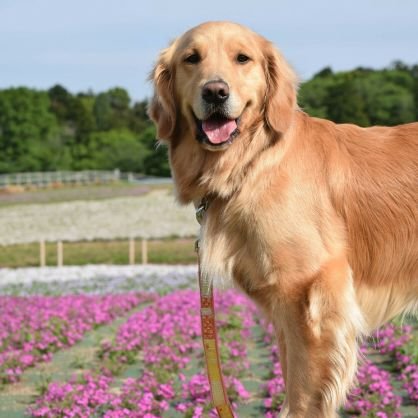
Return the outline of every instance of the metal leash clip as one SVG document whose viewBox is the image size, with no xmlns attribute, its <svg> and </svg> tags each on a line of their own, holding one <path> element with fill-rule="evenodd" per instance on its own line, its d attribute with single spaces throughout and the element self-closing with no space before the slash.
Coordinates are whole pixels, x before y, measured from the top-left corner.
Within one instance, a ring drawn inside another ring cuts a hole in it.
<svg viewBox="0 0 418 418">
<path fill-rule="evenodd" d="M 201 201 L 198 207 L 197 207 L 195 211 L 197 222 L 201 225 L 205 214 L 208 208 L 208 200 L 205 196 Z"/>
</svg>

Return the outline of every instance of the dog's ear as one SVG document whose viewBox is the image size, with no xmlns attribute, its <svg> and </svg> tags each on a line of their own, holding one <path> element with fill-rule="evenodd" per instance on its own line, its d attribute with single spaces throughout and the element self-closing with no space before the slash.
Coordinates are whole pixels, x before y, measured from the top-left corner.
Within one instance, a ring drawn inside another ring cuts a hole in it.
<svg viewBox="0 0 418 418">
<path fill-rule="evenodd" d="M 270 42 L 266 42 L 264 50 L 265 64 L 265 70 L 267 85 L 267 89 L 265 99 L 265 119 L 266 123 L 270 128 L 278 133 L 282 134 L 286 132 L 290 125 L 295 111 L 297 107 L 296 95 L 297 89 L 297 78 L 294 72 L 275 47 Z"/>
<path fill-rule="evenodd" d="M 157 63 L 151 73 L 150 78 L 154 85 L 154 94 L 148 108 L 148 115 L 155 122 L 157 129 L 157 139 L 169 140 L 173 136 L 176 124 L 176 109 L 174 97 L 174 88 L 173 83 L 174 75 L 171 61 L 172 55 L 173 43 L 170 47 L 162 51 L 160 55 Z"/>
</svg>

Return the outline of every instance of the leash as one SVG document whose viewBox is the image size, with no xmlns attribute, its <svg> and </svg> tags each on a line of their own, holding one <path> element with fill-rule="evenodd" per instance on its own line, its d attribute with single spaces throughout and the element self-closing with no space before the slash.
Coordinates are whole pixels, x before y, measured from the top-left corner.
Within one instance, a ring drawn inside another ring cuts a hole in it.
<svg viewBox="0 0 418 418">
<path fill-rule="evenodd" d="M 212 402 L 216 409 L 220 418 L 234 418 L 231 405 L 228 398 L 226 388 L 224 382 L 221 368 L 216 327 L 213 289 L 212 280 L 210 280 L 202 274 L 200 265 L 199 244 L 199 240 L 197 240 L 195 246 L 198 259 L 198 270 L 201 308 L 201 327 L 202 339 L 204 350 L 206 366 L 210 387 Z M 201 224 L 210 202 L 204 197 L 196 209 L 196 215 L 197 221 Z"/>
</svg>

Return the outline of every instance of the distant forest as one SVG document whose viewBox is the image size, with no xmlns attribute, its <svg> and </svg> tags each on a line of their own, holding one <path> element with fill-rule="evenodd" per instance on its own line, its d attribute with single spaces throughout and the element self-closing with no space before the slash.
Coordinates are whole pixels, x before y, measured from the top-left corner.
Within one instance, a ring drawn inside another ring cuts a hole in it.
<svg viewBox="0 0 418 418">
<path fill-rule="evenodd" d="M 125 89 L 118 87 L 96 94 L 92 92 L 73 94 L 60 85 L 56 85 L 45 92 L 24 87 L 0 89 L 0 173 L 40 171 L 100 169 L 116 169 L 159 176 L 170 176 L 165 147 L 156 148 L 155 129 L 146 114 L 147 101 L 133 102 Z M 339 123 L 348 122 L 363 126 L 376 125 L 394 125 L 418 120 L 418 65 L 408 66 L 401 62 L 394 62 L 390 67 L 380 70 L 361 68 L 345 72 L 334 72 L 328 66 L 301 85 L 299 92 L 299 106 L 310 115 L 329 119 Z"/>
</svg>

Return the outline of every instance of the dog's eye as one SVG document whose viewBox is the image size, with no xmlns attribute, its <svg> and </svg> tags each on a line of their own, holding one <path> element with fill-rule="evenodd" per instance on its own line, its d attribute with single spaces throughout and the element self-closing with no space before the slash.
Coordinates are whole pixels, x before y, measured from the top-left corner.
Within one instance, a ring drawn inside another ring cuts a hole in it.
<svg viewBox="0 0 418 418">
<path fill-rule="evenodd" d="M 198 53 L 194 53 L 189 55 L 183 60 L 187 63 L 192 64 L 196 64 L 200 62 L 201 58 L 199 54 Z"/>
<path fill-rule="evenodd" d="M 250 59 L 247 55 L 243 54 L 238 54 L 236 60 L 237 58 L 237 62 L 241 63 L 245 63 L 249 61 Z"/>
</svg>

